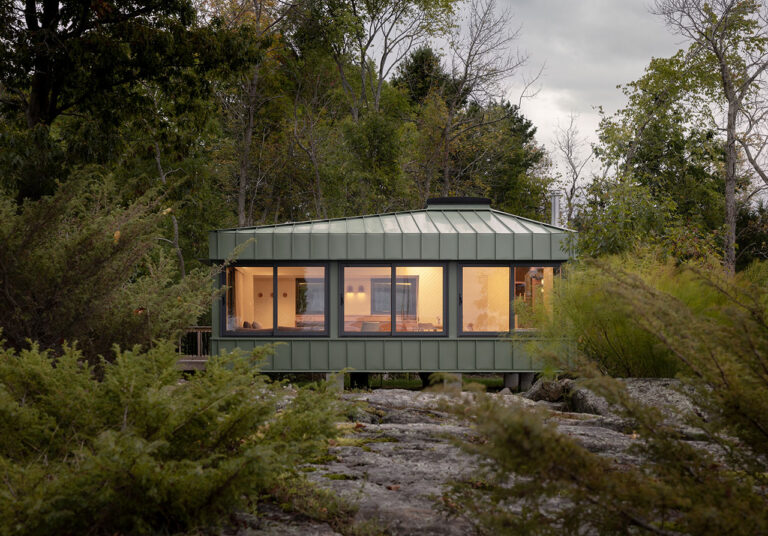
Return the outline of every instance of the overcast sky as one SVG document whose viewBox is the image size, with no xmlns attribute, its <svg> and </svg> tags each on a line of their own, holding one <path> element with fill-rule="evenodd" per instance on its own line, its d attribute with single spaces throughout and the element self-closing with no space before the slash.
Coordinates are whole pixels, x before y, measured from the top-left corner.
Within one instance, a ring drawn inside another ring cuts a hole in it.
<svg viewBox="0 0 768 536">
<path fill-rule="evenodd" d="M 562 125 L 567 124 L 569 112 L 579 114 L 579 130 L 582 135 L 594 142 L 598 118 L 596 107 L 601 106 L 610 113 L 623 106 L 627 100 L 616 86 L 639 78 L 652 57 L 667 57 L 682 47 L 680 37 L 669 32 L 659 17 L 650 14 L 648 0 L 497 0 L 499 9 L 507 9 L 512 13 L 514 23 L 523 26 L 518 46 L 530 55 L 529 71 L 535 72 L 543 62 L 546 66 L 539 85 L 542 89 L 535 98 L 523 102 L 522 109 L 525 116 L 532 120 L 538 129 L 537 138 L 550 149 L 558 121 Z M 513 103 L 517 101 L 519 90 L 512 89 L 509 96 Z"/>
</svg>

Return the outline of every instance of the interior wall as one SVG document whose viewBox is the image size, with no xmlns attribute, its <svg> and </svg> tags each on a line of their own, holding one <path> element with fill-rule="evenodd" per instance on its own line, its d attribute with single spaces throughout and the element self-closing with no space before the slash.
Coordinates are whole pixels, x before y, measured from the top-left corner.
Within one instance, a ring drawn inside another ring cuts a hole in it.
<svg viewBox="0 0 768 536">
<path fill-rule="evenodd" d="M 462 289 L 463 302 L 462 317 L 462 331 L 496 332 L 509 331 L 509 312 L 510 270 L 505 267 L 471 267 L 465 266 L 463 270 Z"/>
<path fill-rule="evenodd" d="M 391 267 L 346 267 L 344 273 L 344 308 L 345 316 L 371 316 L 371 279 L 391 278 Z M 347 288 L 352 285 L 352 292 L 347 292 Z M 358 291 L 361 285 L 363 288 L 363 292 Z"/>
<path fill-rule="evenodd" d="M 235 279 L 235 306 L 236 328 L 242 328 L 244 322 L 257 322 L 262 329 L 270 329 L 272 325 L 272 296 L 273 291 L 272 280 L 272 267 L 238 267 L 234 269 Z"/>
<path fill-rule="evenodd" d="M 396 267 L 396 276 L 418 276 L 418 295 L 417 308 L 418 322 L 423 323 L 432 323 L 436 325 L 441 325 L 444 320 L 443 299 L 444 284 L 443 279 L 443 267 L 439 266 L 428 266 L 422 267 L 410 266 Z"/>
</svg>

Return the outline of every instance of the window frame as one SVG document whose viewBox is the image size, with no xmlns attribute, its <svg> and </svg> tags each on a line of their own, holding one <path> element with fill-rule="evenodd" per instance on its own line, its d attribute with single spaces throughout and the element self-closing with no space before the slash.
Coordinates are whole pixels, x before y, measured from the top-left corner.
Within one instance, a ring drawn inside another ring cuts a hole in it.
<svg viewBox="0 0 768 536">
<path fill-rule="evenodd" d="M 330 337 L 330 262 L 323 262 L 283 261 L 281 262 L 238 262 L 226 267 L 219 276 L 220 288 L 226 288 L 220 300 L 220 317 L 219 321 L 221 337 L 244 338 L 299 338 Z M 279 331 L 278 326 L 278 284 L 277 269 L 288 267 L 324 267 L 324 331 Z M 259 333 L 250 333 L 228 330 L 227 325 L 228 312 L 226 299 L 230 291 L 226 284 L 227 272 L 231 268 L 272 267 L 273 286 L 273 298 L 272 311 L 273 325 L 271 330 Z"/>
<path fill-rule="evenodd" d="M 558 276 L 564 262 L 550 261 L 526 261 L 524 262 L 458 262 L 457 271 L 457 336 L 461 338 L 470 338 L 474 337 L 485 338 L 498 338 L 507 334 L 516 333 L 537 332 L 536 328 L 514 328 L 515 268 L 533 267 L 540 268 L 550 267 L 554 268 L 553 276 Z M 509 331 L 495 332 L 463 331 L 463 271 L 464 267 L 509 267 Z"/>
<path fill-rule="evenodd" d="M 383 262 L 377 261 L 361 261 L 345 262 L 339 261 L 338 266 L 339 270 L 338 333 L 339 338 L 373 338 L 377 337 L 390 338 L 448 338 L 449 328 L 448 285 L 449 271 L 447 262 L 425 262 L 413 261 L 399 262 L 387 261 Z M 441 267 L 443 278 L 442 300 L 443 308 L 443 330 L 438 332 L 418 331 L 414 332 L 396 331 L 396 292 L 393 283 L 390 294 L 390 331 L 362 332 L 353 332 L 345 331 L 344 300 L 345 289 L 344 280 L 344 272 L 347 267 L 355 268 L 364 267 L 390 267 L 390 282 L 396 282 L 396 267 Z"/>
</svg>

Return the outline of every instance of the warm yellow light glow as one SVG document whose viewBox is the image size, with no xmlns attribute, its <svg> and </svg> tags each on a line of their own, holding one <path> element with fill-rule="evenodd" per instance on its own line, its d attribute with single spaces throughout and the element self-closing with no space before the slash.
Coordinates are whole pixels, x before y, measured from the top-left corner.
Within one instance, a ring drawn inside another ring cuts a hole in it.
<svg viewBox="0 0 768 536">
<path fill-rule="evenodd" d="M 390 331 L 391 325 L 391 268 L 387 266 L 358 266 L 356 267 L 344 267 L 343 280 L 343 286 L 355 288 L 354 299 L 345 300 L 344 307 L 344 331 L 351 332 L 375 332 Z"/>
<path fill-rule="evenodd" d="M 444 305 L 443 301 L 444 293 L 444 270 L 442 266 L 397 266 L 396 271 L 397 289 L 395 297 L 395 320 L 397 332 L 444 332 Z"/>
<path fill-rule="evenodd" d="M 462 268 L 462 330 L 466 332 L 507 332 L 510 328 L 510 267 L 472 267 L 468 266 Z"/>
<path fill-rule="evenodd" d="M 234 300 L 228 306 L 227 326 L 229 330 L 271 330 L 273 326 L 273 267 L 237 267 L 230 270 L 229 283 L 233 288 Z"/>
<path fill-rule="evenodd" d="M 277 331 L 323 331 L 325 327 L 325 266 L 304 267 L 303 266 L 277 267 L 277 291 L 279 297 L 277 311 Z M 229 270 L 227 275 L 228 285 L 232 287 L 227 296 L 227 329 L 231 331 L 270 332 L 275 328 L 274 313 L 274 286 L 273 267 L 237 267 Z"/>
</svg>

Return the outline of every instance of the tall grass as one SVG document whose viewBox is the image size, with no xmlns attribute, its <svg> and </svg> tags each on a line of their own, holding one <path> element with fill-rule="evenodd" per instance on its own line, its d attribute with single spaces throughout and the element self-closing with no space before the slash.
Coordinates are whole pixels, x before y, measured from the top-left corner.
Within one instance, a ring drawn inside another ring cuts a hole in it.
<svg viewBox="0 0 768 536">
<path fill-rule="evenodd" d="M 556 282 L 551 306 L 533 312 L 534 322 L 547 338 L 558 341 L 567 340 L 570 344 L 549 345 L 542 351 L 554 365 L 562 367 L 565 358 L 591 361 L 602 373 L 617 377 L 673 377 L 679 372 L 681 364 L 668 347 L 639 323 L 631 300 L 617 292 L 612 276 L 618 273 L 633 278 L 678 300 L 696 314 L 715 314 L 723 300 L 723 296 L 691 271 L 691 266 L 677 264 L 656 254 L 652 249 L 573 263 L 567 267 L 562 278 Z M 698 264 L 695 269 L 708 271 L 721 269 L 713 264 Z M 568 356 L 563 355 L 564 348 L 572 349 Z"/>
</svg>

